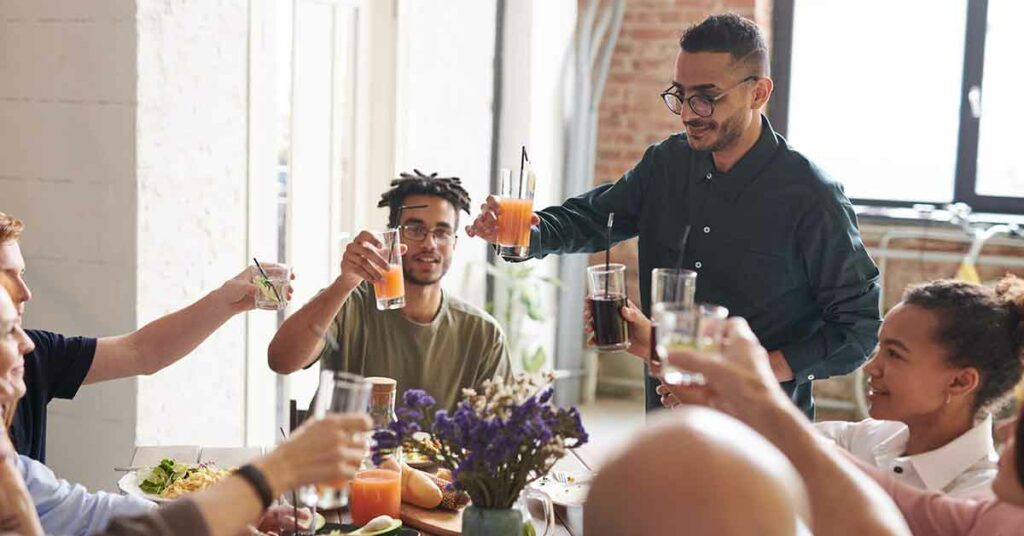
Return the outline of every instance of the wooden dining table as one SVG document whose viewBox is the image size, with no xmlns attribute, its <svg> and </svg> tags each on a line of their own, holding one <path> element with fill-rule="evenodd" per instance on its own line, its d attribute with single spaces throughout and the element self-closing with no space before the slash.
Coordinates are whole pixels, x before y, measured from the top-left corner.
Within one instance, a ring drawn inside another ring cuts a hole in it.
<svg viewBox="0 0 1024 536">
<path fill-rule="evenodd" d="M 224 467 L 239 466 L 260 455 L 265 449 L 256 447 L 238 448 L 203 448 L 195 446 L 136 447 L 131 460 L 130 466 L 150 466 L 158 464 L 161 459 L 168 458 L 190 462 L 214 462 Z M 422 536 L 461 536 L 461 514 L 442 510 L 425 510 L 403 503 L 402 516 L 404 524 L 419 531 Z M 548 536 L 582 536 L 582 507 L 568 508 L 564 506 L 554 505 L 555 524 Z M 554 465 L 554 469 L 580 475 L 589 471 L 573 456 L 567 456 Z M 351 518 L 347 511 L 321 512 L 329 523 L 351 523 Z M 533 513 L 532 521 L 538 536 L 544 536 L 546 525 L 541 513 Z"/>
<path fill-rule="evenodd" d="M 422 536 L 461 536 L 461 516 L 442 510 L 424 510 L 402 503 L 402 516 L 404 525 L 418 530 Z M 583 536 L 582 525 L 582 506 L 568 507 L 554 504 L 555 525 L 547 536 Z M 578 458 L 570 455 L 561 459 L 554 465 L 553 470 L 563 471 L 576 475 L 587 475 L 591 470 L 582 464 Z M 334 511 L 324 515 L 329 523 L 350 523 L 351 519 L 347 512 Z M 538 536 L 544 536 L 546 526 L 541 512 L 531 512 L 533 525 Z M 434 514 L 426 518 L 427 523 L 421 523 L 424 519 L 424 513 Z M 426 527 L 435 527 L 433 530 Z"/>
<path fill-rule="evenodd" d="M 404 526 L 416 529 L 423 536 L 461 536 L 460 522 L 455 520 L 462 518 L 460 513 L 453 513 L 437 511 L 435 517 L 451 516 L 452 522 L 444 522 L 439 526 L 433 526 L 433 530 L 428 530 L 425 526 L 431 526 L 429 522 L 425 525 L 421 525 L 415 520 L 423 518 L 416 515 L 422 513 L 421 509 L 412 509 L 403 504 L 402 517 Z M 556 521 L 553 531 L 548 534 L 552 536 L 581 536 L 581 533 L 574 533 L 566 525 L 566 520 L 569 514 L 566 508 L 556 505 Z M 347 511 L 323 512 L 328 523 L 337 523 L 344 524 L 351 523 L 351 517 Z M 531 519 L 538 536 L 543 536 L 545 527 L 544 519 Z M 410 518 L 407 514 L 412 511 L 414 517 Z"/>
</svg>

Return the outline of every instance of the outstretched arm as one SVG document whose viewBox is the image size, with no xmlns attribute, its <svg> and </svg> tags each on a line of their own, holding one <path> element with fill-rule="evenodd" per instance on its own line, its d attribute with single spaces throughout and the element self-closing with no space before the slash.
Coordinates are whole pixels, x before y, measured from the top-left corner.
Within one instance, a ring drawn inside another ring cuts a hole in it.
<svg viewBox="0 0 1024 536">
<path fill-rule="evenodd" d="M 381 254 L 382 243 L 371 232 L 363 231 L 346 247 L 341 264 L 341 275 L 326 289 L 286 320 L 275 335 L 268 348 L 268 363 L 271 369 L 280 374 L 288 374 L 311 364 L 321 352 L 324 346 L 324 337 L 332 321 L 357 287 L 365 281 L 374 282 L 382 281 L 384 272 L 388 269 L 388 262 Z M 402 245 L 403 254 L 406 248 Z"/>
<path fill-rule="evenodd" d="M 253 309 L 256 286 L 250 281 L 248 268 L 190 306 L 160 318 L 129 334 L 100 338 L 97 342 L 95 357 L 83 383 L 87 384 L 128 377 L 152 374 L 176 362 L 191 352 L 215 331 L 236 314 Z"/>
</svg>

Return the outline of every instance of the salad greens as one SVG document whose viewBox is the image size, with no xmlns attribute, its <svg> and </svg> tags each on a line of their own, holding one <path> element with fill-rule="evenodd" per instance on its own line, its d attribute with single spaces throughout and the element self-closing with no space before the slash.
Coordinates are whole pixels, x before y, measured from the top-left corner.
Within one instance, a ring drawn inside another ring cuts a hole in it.
<svg viewBox="0 0 1024 536">
<path fill-rule="evenodd" d="M 161 495 L 165 489 L 173 483 L 187 476 L 189 468 L 186 464 L 178 463 L 171 459 L 163 459 L 158 466 L 154 467 L 139 485 L 140 490 L 146 493 L 157 495 Z"/>
</svg>

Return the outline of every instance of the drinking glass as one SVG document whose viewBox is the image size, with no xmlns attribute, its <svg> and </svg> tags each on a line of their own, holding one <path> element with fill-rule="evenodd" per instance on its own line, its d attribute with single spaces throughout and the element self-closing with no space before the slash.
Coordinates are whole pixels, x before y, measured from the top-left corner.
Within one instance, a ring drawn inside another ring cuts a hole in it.
<svg viewBox="0 0 1024 536">
<path fill-rule="evenodd" d="M 379 310 L 386 310 L 399 309 L 405 307 L 405 298 L 404 279 L 400 243 L 400 236 L 399 229 L 390 229 L 377 234 L 377 238 L 383 243 L 381 254 L 388 262 L 388 268 L 384 275 L 383 281 L 373 283 L 376 297 L 376 305 Z"/>
<path fill-rule="evenodd" d="M 396 456 L 378 464 L 364 463 L 364 468 L 357 472 L 351 483 L 351 493 L 349 502 L 353 523 L 357 525 L 364 525 L 378 516 L 386 515 L 399 520 L 402 495 L 402 462 L 400 452 Z"/>
<path fill-rule="evenodd" d="M 697 273 L 691 270 L 670 268 L 653 268 L 651 282 L 651 300 L 652 310 L 654 305 L 661 303 L 674 303 L 688 305 L 693 305 L 697 278 Z"/>
<path fill-rule="evenodd" d="M 533 209 L 533 202 L 536 179 L 534 173 L 527 162 L 518 174 L 517 178 L 512 179 L 511 170 L 504 167 L 501 171 L 501 185 L 499 197 L 500 213 L 498 217 L 498 254 L 504 258 L 513 259 L 528 259 Z"/>
<path fill-rule="evenodd" d="M 323 370 L 321 374 L 313 409 L 313 418 L 322 418 L 331 413 L 352 414 L 367 414 L 372 385 L 361 376 L 341 371 Z M 347 505 L 347 495 L 348 481 L 337 481 L 322 484 L 316 487 L 303 490 L 304 503 L 315 504 L 322 509 L 337 509 Z M 310 497 L 311 492 L 316 495 Z"/>
<path fill-rule="evenodd" d="M 697 329 L 696 348 L 701 351 L 710 352 L 720 351 L 720 346 L 724 333 L 729 312 L 727 308 L 719 305 L 705 303 L 696 305 L 696 325 Z"/>
<path fill-rule="evenodd" d="M 654 313 L 658 326 L 657 346 L 659 355 L 663 357 L 662 368 L 662 378 L 666 383 L 674 385 L 689 384 L 703 384 L 705 380 L 702 374 L 683 370 L 671 364 L 668 358 L 673 354 L 692 350 L 705 351 L 714 351 L 718 349 L 724 332 L 725 322 L 729 311 L 724 307 L 712 304 L 698 304 L 691 306 L 680 304 L 663 303 L 656 306 Z"/>
<path fill-rule="evenodd" d="M 657 322 L 653 312 L 658 305 L 668 303 L 688 307 L 693 306 L 696 287 L 697 273 L 691 270 L 672 268 L 656 268 L 652 270 L 651 285 L 651 334 L 650 361 L 655 364 L 661 364 L 661 359 L 657 350 Z"/>
<path fill-rule="evenodd" d="M 254 265 L 250 267 L 250 279 L 257 287 L 255 298 L 255 308 L 266 310 L 282 310 L 288 305 L 288 288 L 290 284 L 291 269 L 288 265 L 273 263 L 261 263 L 259 267 Z M 262 266 L 263 272 L 259 271 Z"/>
<path fill-rule="evenodd" d="M 603 264 L 587 267 L 589 289 L 588 300 L 593 321 L 594 341 L 597 348 L 603 351 L 619 351 L 629 348 L 628 326 L 621 314 L 621 309 L 627 302 L 625 283 L 625 265 L 614 263 L 607 265 Z"/>
</svg>

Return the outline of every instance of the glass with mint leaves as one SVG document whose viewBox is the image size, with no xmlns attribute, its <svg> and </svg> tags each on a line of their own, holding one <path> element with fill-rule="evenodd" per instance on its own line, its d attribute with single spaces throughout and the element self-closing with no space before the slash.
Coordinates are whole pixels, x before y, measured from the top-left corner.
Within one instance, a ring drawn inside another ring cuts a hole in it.
<svg viewBox="0 0 1024 536">
<path fill-rule="evenodd" d="M 255 297 L 255 308 L 266 310 L 282 310 L 288 305 L 288 291 L 291 275 L 291 269 L 288 265 L 273 263 L 260 263 L 250 267 L 250 274 L 252 282 L 256 285 L 257 289 Z"/>
</svg>

